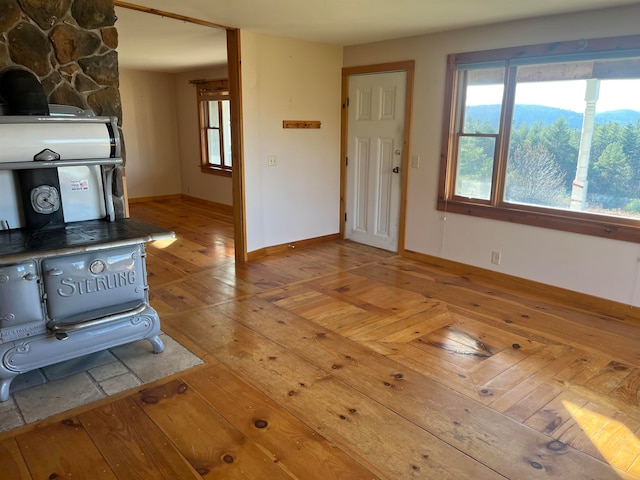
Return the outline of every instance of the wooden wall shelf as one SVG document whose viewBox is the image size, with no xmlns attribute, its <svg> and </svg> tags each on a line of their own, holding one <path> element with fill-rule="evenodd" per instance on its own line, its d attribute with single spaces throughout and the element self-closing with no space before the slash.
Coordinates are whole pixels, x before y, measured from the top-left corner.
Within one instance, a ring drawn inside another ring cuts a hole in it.
<svg viewBox="0 0 640 480">
<path fill-rule="evenodd" d="M 321 122 L 319 121 L 290 120 L 283 120 L 283 129 L 321 129 Z"/>
</svg>

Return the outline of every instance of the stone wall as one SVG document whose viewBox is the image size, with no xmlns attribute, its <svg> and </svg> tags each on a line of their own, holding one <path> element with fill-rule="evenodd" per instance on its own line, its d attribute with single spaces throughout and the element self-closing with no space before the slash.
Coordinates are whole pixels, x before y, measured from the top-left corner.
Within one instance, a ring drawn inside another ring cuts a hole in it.
<svg viewBox="0 0 640 480">
<path fill-rule="evenodd" d="M 50 104 L 70 105 L 92 110 L 98 116 L 116 116 L 122 126 L 122 111 L 119 89 L 119 78 L 117 52 L 118 36 L 114 24 L 116 19 L 115 15 L 114 0 L 0 0 L 0 73 L 7 68 L 18 67 L 27 69 L 38 77 Z M 126 216 L 123 168 L 117 167 L 112 187 L 116 217 Z M 123 141 L 122 157 L 125 158 L 124 139 L 120 130 Z"/>
<path fill-rule="evenodd" d="M 118 39 L 115 23 L 114 0 L 0 0 L 0 72 L 9 67 L 23 67 L 35 74 L 40 80 L 50 103 L 75 106 L 94 111 L 97 115 L 116 116 L 122 121 L 122 111 L 118 88 L 119 82 L 118 63 L 116 50 Z"/>
</svg>

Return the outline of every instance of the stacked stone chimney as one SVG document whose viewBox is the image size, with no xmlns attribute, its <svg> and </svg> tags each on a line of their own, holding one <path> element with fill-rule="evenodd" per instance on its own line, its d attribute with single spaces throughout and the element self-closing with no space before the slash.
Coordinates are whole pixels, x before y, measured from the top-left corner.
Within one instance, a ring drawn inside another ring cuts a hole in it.
<svg viewBox="0 0 640 480">
<path fill-rule="evenodd" d="M 121 121 L 122 111 L 118 88 L 119 84 L 118 62 L 116 50 L 118 39 L 115 23 L 114 0 L 0 0 L 0 72 L 9 67 L 20 67 L 29 70 L 39 78 L 50 103 L 75 106 L 85 109 L 91 109 L 96 115 L 117 116 Z"/>
</svg>

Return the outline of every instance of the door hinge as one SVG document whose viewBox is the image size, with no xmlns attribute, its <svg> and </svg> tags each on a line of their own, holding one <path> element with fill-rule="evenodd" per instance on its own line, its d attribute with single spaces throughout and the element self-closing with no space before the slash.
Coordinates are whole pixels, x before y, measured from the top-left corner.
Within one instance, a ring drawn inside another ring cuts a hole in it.
<svg viewBox="0 0 640 480">
<path fill-rule="evenodd" d="M 349 107 L 350 105 L 350 101 L 349 97 L 347 97 L 346 106 Z"/>
<path fill-rule="evenodd" d="M 348 166 L 348 157 L 346 157 L 345 165 Z"/>
<path fill-rule="evenodd" d="M 347 222 L 347 213 L 345 213 L 344 216 L 344 221 Z"/>
</svg>

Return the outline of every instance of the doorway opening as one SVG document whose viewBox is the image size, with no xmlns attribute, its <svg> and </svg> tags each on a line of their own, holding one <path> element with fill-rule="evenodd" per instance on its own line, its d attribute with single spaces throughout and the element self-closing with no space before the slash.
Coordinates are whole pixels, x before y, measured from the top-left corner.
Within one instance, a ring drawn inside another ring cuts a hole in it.
<svg viewBox="0 0 640 480">
<path fill-rule="evenodd" d="M 212 28 L 225 33 L 222 37 L 216 37 L 215 45 L 210 45 L 212 52 L 217 48 L 226 51 L 226 62 L 229 91 L 231 130 L 231 148 L 234 166 L 231 181 L 234 233 L 235 260 L 241 262 L 247 261 L 245 225 L 245 212 L 243 188 L 244 183 L 243 170 L 242 119 L 240 52 L 240 31 L 237 29 L 194 18 L 115 0 L 115 7 L 142 12 L 150 16 L 157 16 L 166 19 L 178 20 L 179 22 Z M 136 25 L 136 42 L 141 42 L 142 26 Z M 191 192 L 181 192 L 187 195 Z"/>
</svg>

